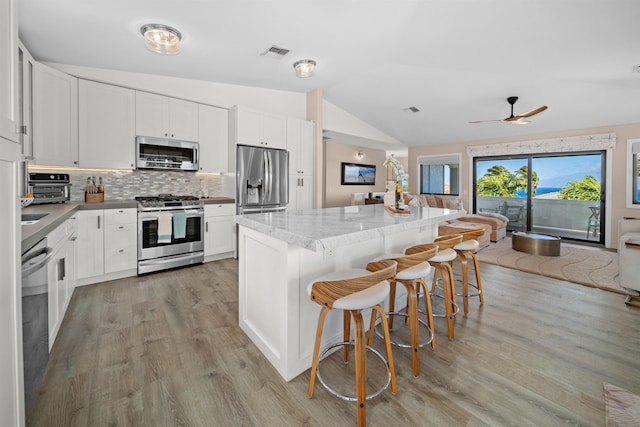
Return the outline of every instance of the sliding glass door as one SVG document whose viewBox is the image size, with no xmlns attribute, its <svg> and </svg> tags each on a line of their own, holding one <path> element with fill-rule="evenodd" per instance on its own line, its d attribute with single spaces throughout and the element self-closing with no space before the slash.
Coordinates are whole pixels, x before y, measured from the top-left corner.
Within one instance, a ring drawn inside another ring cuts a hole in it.
<svg viewBox="0 0 640 427">
<path fill-rule="evenodd" d="M 563 153 L 483 158 L 474 158 L 474 207 L 476 212 L 497 212 L 509 218 L 508 231 L 528 231 L 559 236 L 564 238 L 604 243 L 604 201 L 605 151 L 591 152 Z"/>
</svg>

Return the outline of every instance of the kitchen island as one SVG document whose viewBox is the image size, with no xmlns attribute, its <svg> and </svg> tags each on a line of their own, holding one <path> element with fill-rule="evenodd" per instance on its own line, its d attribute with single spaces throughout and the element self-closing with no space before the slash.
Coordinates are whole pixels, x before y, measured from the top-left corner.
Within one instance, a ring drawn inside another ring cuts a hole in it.
<svg viewBox="0 0 640 427">
<path fill-rule="evenodd" d="M 409 207 L 411 214 L 393 215 L 384 209 L 383 205 L 364 205 L 322 209 L 241 215 L 235 218 L 239 226 L 239 325 L 285 380 L 289 381 L 310 367 L 320 306 L 311 302 L 306 287 L 317 277 L 335 271 L 351 268 L 364 268 L 369 261 L 382 253 L 401 252 L 409 245 L 432 242 L 436 235 L 438 224 L 464 215 L 466 211 L 424 207 Z M 323 345 L 342 340 L 342 315 L 337 311 L 329 313 L 324 328 Z M 400 292 L 397 297 L 397 307 L 405 306 L 403 296 Z"/>
</svg>

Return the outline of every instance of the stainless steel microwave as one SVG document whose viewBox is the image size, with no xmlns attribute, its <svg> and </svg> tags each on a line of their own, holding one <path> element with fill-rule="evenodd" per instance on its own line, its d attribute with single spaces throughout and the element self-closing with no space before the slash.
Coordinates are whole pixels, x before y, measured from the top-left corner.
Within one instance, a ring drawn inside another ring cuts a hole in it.
<svg viewBox="0 0 640 427">
<path fill-rule="evenodd" d="M 136 136 L 136 169 L 143 169 L 169 170 L 190 171 L 197 171 L 199 167 L 199 146 L 197 142 L 184 141 L 160 138 L 141 136 Z"/>
</svg>

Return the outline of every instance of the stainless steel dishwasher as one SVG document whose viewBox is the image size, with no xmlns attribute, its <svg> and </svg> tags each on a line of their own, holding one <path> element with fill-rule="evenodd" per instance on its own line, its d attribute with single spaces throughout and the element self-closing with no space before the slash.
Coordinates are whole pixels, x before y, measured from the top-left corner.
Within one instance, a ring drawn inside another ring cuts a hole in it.
<svg viewBox="0 0 640 427">
<path fill-rule="evenodd" d="M 46 237 L 22 256 L 22 315 L 23 337 L 24 386 L 25 396 L 25 410 L 28 415 L 34 401 L 48 362 L 49 350 L 48 305 L 48 265 L 53 255 L 53 249 L 49 247 Z"/>
</svg>

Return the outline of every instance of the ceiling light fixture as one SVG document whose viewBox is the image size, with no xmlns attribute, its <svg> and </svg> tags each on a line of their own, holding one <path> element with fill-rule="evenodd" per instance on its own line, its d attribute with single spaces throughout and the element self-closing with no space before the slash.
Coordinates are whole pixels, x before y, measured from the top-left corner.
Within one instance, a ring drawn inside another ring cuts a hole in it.
<svg viewBox="0 0 640 427">
<path fill-rule="evenodd" d="M 144 37 L 147 49 L 153 52 L 164 55 L 177 55 L 180 51 L 180 41 L 182 37 L 180 32 L 177 30 L 168 26 L 160 24 L 147 24 L 142 26 L 140 31 Z"/>
<path fill-rule="evenodd" d="M 293 64 L 297 77 L 304 78 L 310 77 L 314 75 L 314 70 L 316 65 L 316 61 L 309 59 L 305 59 L 297 61 Z"/>
</svg>

